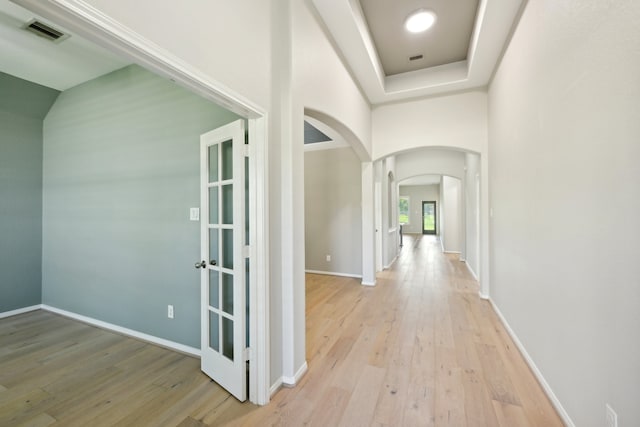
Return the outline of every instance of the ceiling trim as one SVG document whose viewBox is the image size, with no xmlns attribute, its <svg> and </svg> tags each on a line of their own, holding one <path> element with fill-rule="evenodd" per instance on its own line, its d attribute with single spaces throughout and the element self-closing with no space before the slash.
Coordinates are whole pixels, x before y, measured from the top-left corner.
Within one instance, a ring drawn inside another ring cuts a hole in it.
<svg viewBox="0 0 640 427">
<path fill-rule="evenodd" d="M 358 0 L 311 0 L 318 13 L 353 73 L 363 89 L 370 103 L 379 104 L 411 98 L 430 96 L 487 86 L 507 42 L 524 0 L 480 0 L 474 28 L 467 56 L 468 60 L 391 76 L 385 76 L 361 7 Z"/>
</svg>

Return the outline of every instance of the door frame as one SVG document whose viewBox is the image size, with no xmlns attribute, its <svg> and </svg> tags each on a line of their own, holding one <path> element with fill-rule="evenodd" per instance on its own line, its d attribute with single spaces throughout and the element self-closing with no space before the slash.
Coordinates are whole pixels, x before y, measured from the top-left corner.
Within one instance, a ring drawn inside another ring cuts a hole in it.
<svg viewBox="0 0 640 427">
<path fill-rule="evenodd" d="M 268 114 L 266 109 L 254 104 L 240 95 L 126 27 L 104 15 L 83 1 L 69 0 L 53 0 L 45 2 L 38 0 L 13 0 L 19 5 L 54 23 L 62 26 L 116 54 L 131 60 L 146 69 L 158 75 L 169 79 L 188 90 L 235 113 L 248 120 L 249 140 L 249 171 L 250 225 L 252 232 L 250 238 L 250 255 L 252 262 L 250 277 L 250 340 L 249 401 L 259 405 L 266 405 L 270 399 L 269 371 L 270 367 L 269 306 L 269 218 L 268 211 L 269 181 L 267 157 L 268 131 Z M 199 169 L 199 163 L 193 167 Z"/>
<path fill-rule="evenodd" d="M 437 235 L 438 228 L 437 215 L 437 202 L 435 201 L 422 201 L 421 217 L 422 233 L 424 235 Z M 424 228 L 424 208 L 425 204 L 433 204 L 434 208 L 434 229 L 433 233 L 429 232 L 427 232 Z"/>
</svg>

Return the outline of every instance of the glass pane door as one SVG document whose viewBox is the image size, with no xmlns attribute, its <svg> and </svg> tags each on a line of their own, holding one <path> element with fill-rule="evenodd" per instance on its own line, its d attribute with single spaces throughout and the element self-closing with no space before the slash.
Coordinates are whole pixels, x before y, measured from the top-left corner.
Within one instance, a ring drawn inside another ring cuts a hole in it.
<svg viewBox="0 0 640 427">
<path fill-rule="evenodd" d="M 246 347 L 246 278 L 246 264 L 244 254 L 246 201 L 245 188 L 244 122 L 240 120 L 207 133 L 201 136 L 201 206 L 203 213 L 201 244 L 201 254 L 206 266 L 202 271 L 202 314 L 201 318 L 202 340 L 201 370 L 241 401 L 246 401 L 247 381 L 244 351 Z"/>
<path fill-rule="evenodd" d="M 436 234 L 437 223 L 436 208 L 436 201 L 422 201 L 422 213 L 423 234 Z"/>
<path fill-rule="evenodd" d="M 209 348 L 221 354 L 233 362 L 235 357 L 233 333 L 234 320 L 233 316 L 234 288 L 233 195 L 234 188 L 233 175 L 233 139 L 208 146 L 208 176 L 207 189 L 209 200 L 208 224 L 209 254 L 208 258 L 209 282 L 209 304 L 207 308 L 209 321 Z"/>
</svg>

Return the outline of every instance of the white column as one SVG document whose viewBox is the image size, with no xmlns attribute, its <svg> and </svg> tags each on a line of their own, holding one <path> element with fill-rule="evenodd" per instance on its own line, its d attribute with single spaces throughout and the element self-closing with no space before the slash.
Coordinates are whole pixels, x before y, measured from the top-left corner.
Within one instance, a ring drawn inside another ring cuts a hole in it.
<svg viewBox="0 0 640 427">
<path fill-rule="evenodd" d="M 291 7 L 290 0 L 275 3 L 272 11 L 274 26 L 273 36 L 274 40 L 273 62 L 277 64 L 278 72 L 273 77 L 273 113 L 280 150 L 271 154 L 279 156 L 279 170 L 274 172 L 278 174 L 280 202 L 279 216 L 280 244 L 280 276 L 281 296 L 282 382 L 288 385 L 294 385 L 306 370 L 305 351 L 305 334 L 304 219 L 303 108 L 295 101 L 292 55 L 291 24 Z"/>
<path fill-rule="evenodd" d="M 362 284 L 371 286 L 375 285 L 375 251 L 374 188 L 374 167 L 373 162 L 362 162 L 362 196 L 361 200 L 362 212 Z"/>
<path fill-rule="evenodd" d="M 489 229 L 491 220 L 490 215 L 489 187 L 488 160 L 487 149 L 481 156 L 480 188 L 481 192 L 480 197 L 480 226 L 481 230 L 480 237 L 480 286 L 480 296 L 483 298 L 490 298 L 490 245 L 489 238 L 490 234 Z"/>
</svg>

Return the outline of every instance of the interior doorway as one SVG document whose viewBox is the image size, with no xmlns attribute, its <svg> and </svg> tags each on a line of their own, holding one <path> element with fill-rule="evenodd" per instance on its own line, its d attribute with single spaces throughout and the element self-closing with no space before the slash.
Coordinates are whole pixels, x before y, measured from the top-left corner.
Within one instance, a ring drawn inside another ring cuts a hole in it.
<svg viewBox="0 0 640 427">
<path fill-rule="evenodd" d="M 249 144 L 244 150 L 249 156 L 244 160 L 245 166 L 251 173 L 245 183 L 245 192 L 248 196 L 249 210 L 246 214 L 251 230 L 248 241 L 243 246 L 242 258 L 250 258 L 252 267 L 244 277 L 250 277 L 248 288 L 245 292 L 249 301 L 249 337 L 245 340 L 252 345 L 240 357 L 250 359 L 248 396 L 251 403 L 264 404 L 269 402 L 271 390 L 269 370 L 270 345 L 269 330 L 269 288 L 268 284 L 269 248 L 268 229 L 269 223 L 267 202 L 269 198 L 267 158 L 268 135 L 266 111 L 248 101 L 239 94 L 204 75 L 196 69 L 167 52 L 161 51 L 154 45 L 133 32 L 119 30 L 107 16 L 100 14 L 84 3 L 71 5 L 57 2 L 41 2 L 33 0 L 15 0 L 14 2 L 45 19 L 56 26 L 70 29 L 99 44 L 113 54 L 123 57 L 137 65 L 174 83 L 246 120 L 248 130 Z M 192 347 L 168 340 L 168 346 L 179 349 Z M 195 207 L 189 211 L 191 220 L 200 216 Z M 167 318 L 173 319 L 173 306 L 169 305 Z M 193 300 L 199 296 L 201 292 L 192 292 Z M 191 171 L 198 171 L 197 164 L 192 165 Z M 151 339 L 166 339 L 148 334 Z M 174 324 L 188 317 L 174 319 Z M 174 251 L 179 254 L 187 251 Z M 147 173 L 146 178 L 154 176 Z M 222 228 L 222 234 L 228 230 Z M 150 296 L 158 297 L 154 292 Z M 190 330 L 196 330 L 195 324 Z"/>
<path fill-rule="evenodd" d="M 436 201 L 422 201 L 422 234 L 428 234 L 433 235 L 437 234 L 437 228 Z"/>
</svg>

